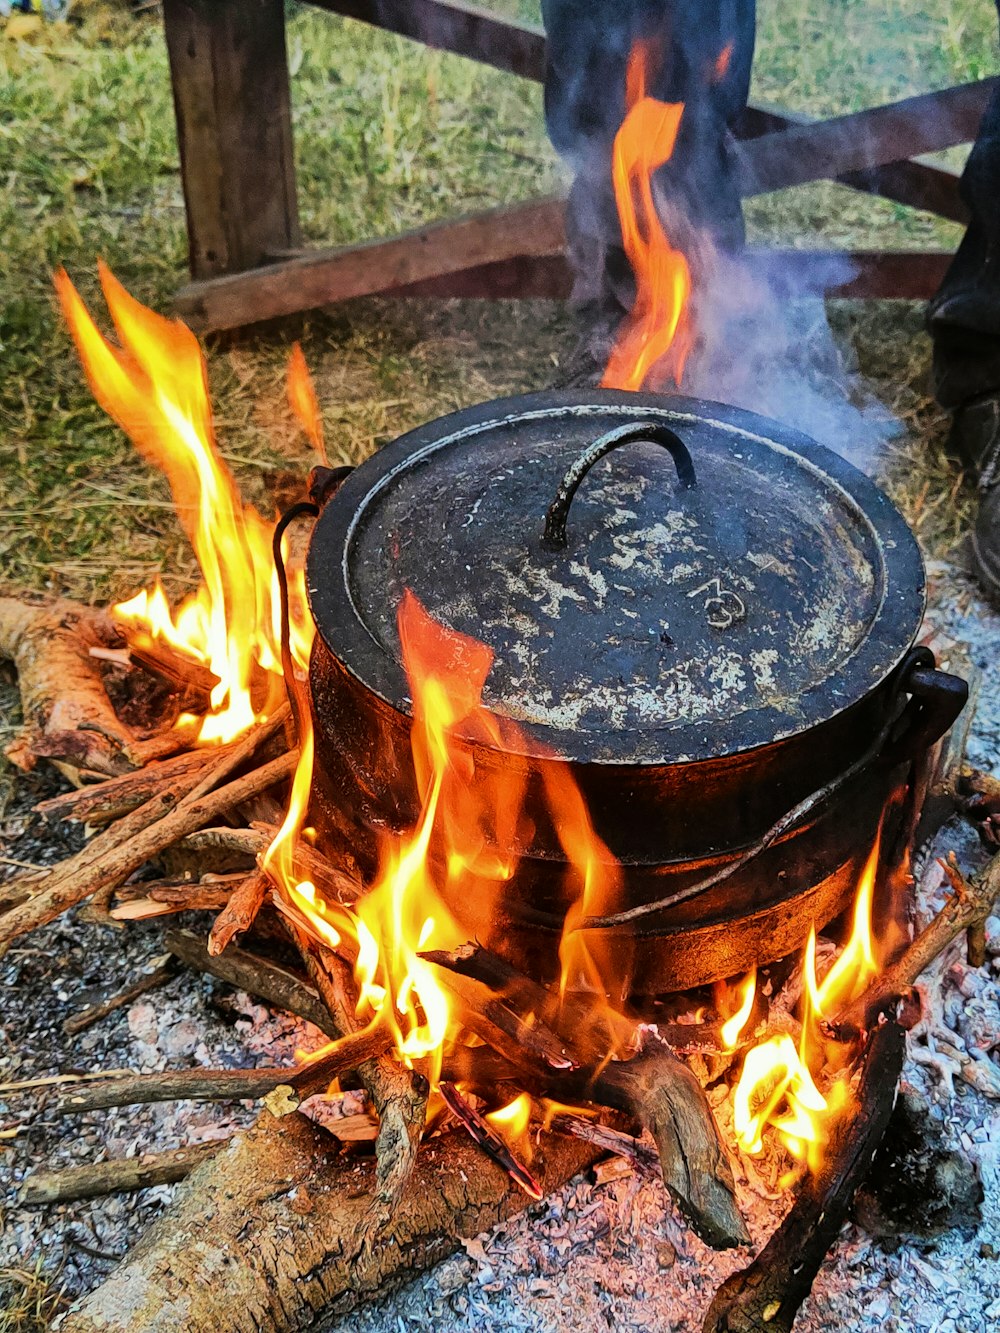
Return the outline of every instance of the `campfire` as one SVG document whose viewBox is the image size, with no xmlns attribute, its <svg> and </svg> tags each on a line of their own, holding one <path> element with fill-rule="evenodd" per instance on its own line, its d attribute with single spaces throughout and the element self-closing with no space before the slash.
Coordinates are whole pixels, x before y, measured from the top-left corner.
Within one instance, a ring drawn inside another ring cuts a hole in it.
<svg viewBox="0 0 1000 1333">
<path fill-rule="evenodd" d="M 547 394 L 472 409 L 396 441 L 351 474 L 327 466 L 317 402 L 301 352 L 289 364 L 289 401 L 319 456 L 304 499 L 274 526 L 242 501 L 215 444 L 203 355 L 190 331 L 143 308 L 101 268 L 116 341 L 103 337 L 65 274 L 56 279 L 63 310 L 96 398 L 166 478 L 203 574 L 199 589 L 173 607 L 158 583 L 104 613 L 60 603 L 0 603 L 0 637 L 18 667 L 27 724 L 11 755 L 23 768 L 50 759 L 76 783 L 43 812 L 98 829 L 72 858 L 3 887 L 0 948 L 84 902 L 91 921 L 128 923 L 197 909 L 216 913 L 207 935 L 170 931 L 171 953 L 315 1024 L 329 1043 L 289 1069 L 172 1071 L 83 1082 L 62 1096 L 61 1113 L 170 1098 L 261 1098 L 257 1127 L 197 1169 L 174 1212 L 109 1282 L 66 1319 L 63 1330 L 152 1326 L 179 1296 L 224 1282 L 233 1254 L 257 1257 L 261 1324 L 270 1296 L 297 1327 L 322 1306 L 348 1307 L 611 1154 L 660 1171 L 672 1198 L 698 1236 L 717 1249 L 748 1244 L 730 1163 L 768 1150 L 785 1153 L 789 1212 L 770 1243 L 714 1296 L 705 1329 L 789 1328 L 889 1125 L 920 973 L 964 930 L 974 950 L 1000 885 L 996 866 L 971 883 L 949 862 L 953 895 L 937 919 L 911 939 L 909 863 L 929 787 L 958 791 L 956 756 L 940 743 L 965 703 L 965 688 L 917 641 L 924 602 L 920 556 L 899 515 L 864 476 L 805 438 L 737 410 L 640 392 L 654 362 L 680 380 L 697 335 L 689 313 L 690 269 L 656 220 L 651 174 L 669 158 L 683 111 L 648 99 L 638 58 L 613 164 L 627 251 L 637 276 L 637 301 L 598 390 L 584 399 Z M 28 1185 L 29 1197 L 52 1199 L 82 1186 L 46 1176 Z M 208 1305 L 187 1294 L 183 1327 L 213 1327 Z M 198 872 L 171 879 L 154 868 L 178 848 Z M 987 783 L 965 775 L 980 814 L 1000 808 Z"/>
</svg>

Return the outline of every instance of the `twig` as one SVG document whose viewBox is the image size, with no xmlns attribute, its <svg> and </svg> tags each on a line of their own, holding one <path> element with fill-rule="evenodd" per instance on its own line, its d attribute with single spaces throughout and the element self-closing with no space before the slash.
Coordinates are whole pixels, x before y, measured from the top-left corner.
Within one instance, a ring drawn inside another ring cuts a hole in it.
<svg viewBox="0 0 1000 1333">
<path fill-rule="evenodd" d="M 509 1177 L 531 1197 L 539 1201 L 543 1196 L 540 1185 L 488 1122 L 457 1089 L 454 1085 L 443 1080 L 439 1085 L 439 1091 L 449 1109 L 466 1131 L 488 1156 L 505 1170 Z"/>
<path fill-rule="evenodd" d="M 189 750 L 163 760 L 150 762 L 140 769 L 63 793 L 36 805 L 35 810 L 47 819 L 62 819 L 93 824 L 110 822 L 131 812 L 189 773 L 202 773 L 209 762 L 232 750 L 232 744 L 221 747 Z"/>
<path fill-rule="evenodd" d="M 925 970 L 959 934 L 986 921 L 1000 892 L 1000 855 L 993 858 L 971 881 L 966 881 L 953 861 L 943 864 L 955 890 L 940 912 L 907 947 L 896 961 L 875 977 L 863 993 L 830 1023 L 831 1030 L 842 1039 L 862 1031 L 892 1004 L 905 997 Z"/>
<path fill-rule="evenodd" d="M 231 947 L 222 955 L 215 957 L 209 954 L 205 942 L 188 931 L 168 930 L 165 937 L 165 947 L 186 965 L 197 971 L 210 974 L 262 1000 L 270 1006 L 283 1009 L 311 1023 L 331 1039 L 335 1039 L 342 1034 L 315 990 L 309 987 L 305 980 L 277 964 L 240 949 Z"/>
<path fill-rule="evenodd" d="M 807 1176 L 787 1217 L 755 1260 L 723 1283 L 712 1302 L 703 1327 L 703 1333 L 790 1333 L 798 1308 L 808 1294 L 823 1259 L 840 1230 L 857 1187 L 864 1178 L 887 1127 L 894 1102 L 896 1085 L 902 1066 L 905 1044 L 903 1030 L 894 1022 L 884 1022 L 872 1031 L 863 1056 L 859 1082 L 849 1111 L 834 1124 L 819 1172 Z"/>
<path fill-rule="evenodd" d="M 74 1114 L 112 1107 L 180 1100 L 215 1101 L 258 1099 L 285 1085 L 294 1090 L 300 1100 L 325 1091 L 334 1079 L 387 1051 L 392 1043 L 388 1031 L 369 1027 L 339 1040 L 313 1058 L 293 1067 L 240 1070 L 218 1069 L 198 1069 L 145 1073 L 99 1082 L 63 1095 L 54 1108 L 57 1115 Z"/>
<path fill-rule="evenodd" d="M 253 796 L 288 778 L 294 770 L 298 752 L 290 752 L 214 791 L 207 790 L 218 780 L 214 770 L 201 779 L 193 791 L 169 813 L 144 827 L 140 833 L 123 844 L 119 840 L 119 827 L 146 810 L 144 806 L 93 840 L 90 859 L 70 871 L 56 872 L 43 888 L 27 901 L 0 917 L 0 952 L 13 939 L 50 921 L 108 883 L 120 883 L 151 858 L 182 837 Z M 93 853 L 93 846 L 109 835 L 115 835 L 105 855 Z M 231 755 L 218 766 L 223 773 L 230 771 Z"/>
<path fill-rule="evenodd" d="M 549 1126 L 553 1132 L 567 1134 L 614 1154 L 628 1158 L 642 1168 L 649 1171 L 659 1171 L 660 1160 L 656 1149 L 632 1135 L 627 1134 L 592 1119 L 564 1112 L 553 1117 Z"/>
<path fill-rule="evenodd" d="M 425 1077 L 405 1069 L 389 1056 L 382 1056 L 361 1066 L 357 1072 L 379 1117 L 379 1131 L 376 1143 L 376 1189 L 370 1219 L 373 1232 L 385 1222 L 400 1199 L 414 1169 L 424 1119 L 429 1088 Z M 345 1034 L 357 1027 L 355 988 L 348 966 L 328 949 L 300 936 L 300 951 L 308 971 L 329 1011 L 334 1024 Z"/>
<path fill-rule="evenodd" d="M 113 1159 L 99 1163 L 45 1171 L 37 1171 L 27 1178 L 20 1191 L 19 1202 L 26 1205 L 50 1204 L 95 1197 L 112 1193 L 132 1191 L 162 1184 L 173 1183 L 182 1179 L 203 1162 L 216 1155 L 228 1140 L 220 1140 L 132 1159 Z"/>
<path fill-rule="evenodd" d="M 242 881 L 234 890 L 211 928 L 208 939 L 208 953 L 214 957 L 223 952 L 235 936 L 247 931 L 255 919 L 268 891 L 269 881 L 263 873 L 259 871 Z"/>
<path fill-rule="evenodd" d="M 130 1003 L 139 996 L 159 986 L 176 974 L 176 967 L 172 959 L 168 959 L 149 972 L 145 973 L 127 987 L 100 1003 L 88 1007 L 63 1021 L 62 1030 L 65 1035 L 73 1036 L 120 1008 Z"/>
</svg>

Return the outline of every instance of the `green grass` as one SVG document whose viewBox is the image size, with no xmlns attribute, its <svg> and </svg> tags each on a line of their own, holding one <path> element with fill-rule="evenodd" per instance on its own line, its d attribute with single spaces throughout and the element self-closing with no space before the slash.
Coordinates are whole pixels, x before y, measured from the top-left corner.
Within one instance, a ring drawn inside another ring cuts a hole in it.
<svg viewBox="0 0 1000 1333">
<path fill-rule="evenodd" d="M 122 4 L 77 0 L 74 23 L 46 26 L 22 41 L 0 36 L 0 565 L 4 581 L 98 599 L 126 594 L 161 569 L 176 589 L 195 575 L 161 483 L 91 400 L 52 301 L 50 271 L 63 262 L 90 301 L 95 299 L 95 257 L 100 254 L 139 298 L 163 310 L 185 276 L 184 219 L 165 52 L 157 16 L 134 19 Z M 326 245 L 393 231 L 451 212 L 529 196 L 552 187 L 561 174 L 543 132 L 540 88 L 304 7 L 292 6 L 289 27 L 301 214 L 306 238 Z M 368 301 L 210 348 L 210 371 L 221 442 L 247 495 L 268 510 L 287 470 L 302 470 L 309 458 L 285 408 L 282 374 L 289 343 L 298 335 L 316 375 L 332 453 L 353 461 L 412 424 L 480 397 L 544 384 L 573 337 L 566 314 L 546 305 L 491 306 Z M 761 0 L 754 96 L 812 113 L 838 112 L 995 69 L 995 12 L 988 0 L 816 0 L 811 5 Z M 747 212 L 752 237 L 888 246 L 954 244 L 956 228 L 833 185 L 818 185 L 752 202 Z M 940 447 L 942 421 L 923 396 L 927 346 L 911 313 L 842 313 L 839 320 L 881 393 L 904 412 L 911 449 L 904 475 L 928 452 L 949 477 Z M 917 524 L 935 551 L 953 543 L 957 526 L 934 513 Z M 537 4 L 511 2 L 494 7 L 537 19 Z"/>
</svg>

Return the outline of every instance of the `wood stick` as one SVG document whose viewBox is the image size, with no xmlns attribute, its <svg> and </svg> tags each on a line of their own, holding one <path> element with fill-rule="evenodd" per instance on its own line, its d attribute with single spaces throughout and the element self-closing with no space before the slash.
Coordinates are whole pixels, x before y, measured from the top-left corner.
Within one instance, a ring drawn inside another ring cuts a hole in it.
<svg viewBox="0 0 1000 1333">
<path fill-rule="evenodd" d="M 112 1107 L 180 1100 L 215 1101 L 259 1099 L 282 1085 L 294 1089 L 300 1100 L 326 1091 L 334 1079 L 385 1053 L 393 1043 L 388 1030 L 368 1027 L 341 1039 L 302 1064 L 290 1067 L 240 1070 L 220 1069 L 195 1069 L 146 1073 L 94 1083 L 62 1095 L 53 1109 L 56 1115 L 74 1114 Z"/>
<path fill-rule="evenodd" d="M 29 1206 L 79 1200 L 115 1193 L 133 1191 L 156 1185 L 173 1183 L 186 1177 L 198 1166 L 214 1157 L 226 1145 L 227 1139 L 129 1159 L 110 1159 L 103 1162 L 50 1170 L 35 1171 L 26 1179 L 19 1193 L 19 1203 Z"/>
<path fill-rule="evenodd" d="M 956 890 L 938 914 L 906 948 L 898 959 L 872 980 L 864 992 L 831 1021 L 830 1030 L 842 1040 L 861 1032 L 892 1004 L 905 997 L 928 966 L 962 933 L 986 921 L 1000 892 L 1000 855 L 996 855 L 970 883 L 963 878 L 954 863 L 946 866 Z"/>
<path fill-rule="evenodd" d="M 263 903 L 270 886 L 269 881 L 262 871 L 257 871 L 236 887 L 211 928 L 208 939 L 208 953 L 214 957 L 223 952 L 236 935 L 245 933 L 253 923 Z"/>
<path fill-rule="evenodd" d="M 527 1207 L 530 1199 L 464 1135 L 447 1134 L 425 1142 L 406 1191 L 374 1244 L 370 1243 L 369 1200 L 376 1187 L 376 1163 L 344 1155 L 333 1138 L 298 1114 L 275 1119 L 265 1110 L 252 1130 L 237 1134 L 230 1145 L 189 1177 L 172 1208 L 153 1224 L 127 1259 L 97 1290 L 75 1304 L 64 1320 L 61 1333 L 162 1333 L 216 1333 L 222 1299 L 227 1333 L 259 1333 L 262 1328 L 301 1330 L 315 1326 L 319 1316 L 345 1315 L 362 1303 L 384 1295 L 459 1248 L 462 1238 L 472 1238 Z M 541 1135 L 533 1167 L 544 1191 L 551 1192 L 594 1161 L 600 1150 L 570 1138 Z"/>
<path fill-rule="evenodd" d="M 224 909 L 230 898 L 231 890 L 222 885 L 193 883 L 189 885 L 166 886 L 162 885 L 147 897 L 129 899 L 112 909 L 109 914 L 112 921 L 118 923 L 147 920 L 189 911 L 203 911 L 218 912 Z"/>
<path fill-rule="evenodd" d="M 115 620 L 116 626 L 126 641 L 128 657 L 131 663 L 163 680 L 180 693 L 196 696 L 203 710 L 209 707 L 211 693 L 220 682 L 220 678 L 201 662 L 182 653 L 162 640 L 157 640 L 142 630 Z"/>
<path fill-rule="evenodd" d="M 429 1087 L 425 1078 L 404 1068 L 389 1056 L 381 1056 L 361 1065 L 357 1073 L 379 1117 L 379 1131 L 376 1143 L 376 1185 L 369 1225 L 372 1232 L 384 1225 L 399 1201 L 414 1170 L 425 1116 Z M 344 1036 L 358 1027 L 357 999 L 350 968 L 328 949 L 309 940 L 301 940 L 300 949 L 308 971 L 329 1011 L 334 1024 Z"/>
<path fill-rule="evenodd" d="M 216 781 L 214 773 L 207 774 L 177 807 L 121 846 L 116 840 L 108 852 L 82 865 L 76 873 L 62 873 L 27 901 L 0 917 L 0 954 L 12 940 L 50 921 L 108 883 L 119 883 L 153 857 L 179 839 L 244 801 L 291 776 L 297 761 L 297 750 L 278 758 L 214 791 L 201 792 Z M 92 840 L 97 844 L 103 834 Z M 115 833 L 116 825 L 106 832 Z"/>
<path fill-rule="evenodd" d="M 148 763 L 140 769 L 79 788 L 39 803 L 33 808 L 47 819 L 61 819 L 92 824 L 107 823 L 131 812 L 167 788 L 177 779 L 193 771 L 202 772 L 208 762 L 232 748 L 231 744 L 222 747 L 187 750 L 165 759 Z"/>
<path fill-rule="evenodd" d="M 130 1003 L 141 995 L 163 984 L 176 974 L 176 966 L 170 957 L 151 970 L 141 975 L 131 984 L 102 1002 L 90 1006 L 64 1020 L 61 1026 L 64 1035 L 73 1036 L 120 1008 Z"/>
<path fill-rule="evenodd" d="M 168 930 L 165 937 L 165 947 L 186 965 L 197 971 L 208 973 L 262 1000 L 270 1006 L 281 1008 L 311 1023 L 332 1040 L 342 1035 L 316 991 L 309 986 L 304 979 L 277 964 L 232 946 L 221 956 L 209 955 L 206 942 L 187 931 Z"/>
<path fill-rule="evenodd" d="M 859 1082 L 849 1110 L 834 1123 L 821 1168 L 806 1178 L 788 1216 L 754 1262 L 724 1282 L 711 1303 L 702 1333 L 790 1333 L 799 1307 L 808 1294 L 824 1258 L 844 1222 L 855 1191 L 864 1178 L 888 1125 L 905 1051 L 904 1031 L 894 1022 L 885 1022 L 871 1032 L 863 1057 Z"/>
<path fill-rule="evenodd" d="M 572 1135 L 605 1151 L 627 1158 L 645 1170 L 659 1171 L 660 1159 L 656 1149 L 636 1137 L 604 1124 L 597 1120 L 566 1112 L 562 1112 L 553 1117 L 549 1126 L 552 1132 Z"/>
<path fill-rule="evenodd" d="M 520 1052 L 523 1057 L 557 1070 L 570 1070 L 579 1067 L 581 1061 L 573 1051 L 541 1021 L 528 1023 L 486 985 L 469 977 L 443 969 L 440 981 L 459 1002 L 462 1018 L 470 1029 L 496 1048 L 496 1029 L 510 1040 L 504 1044 L 501 1053 Z M 429 953 L 422 956 L 433 962 L 436 955 Z"/>
</svg>

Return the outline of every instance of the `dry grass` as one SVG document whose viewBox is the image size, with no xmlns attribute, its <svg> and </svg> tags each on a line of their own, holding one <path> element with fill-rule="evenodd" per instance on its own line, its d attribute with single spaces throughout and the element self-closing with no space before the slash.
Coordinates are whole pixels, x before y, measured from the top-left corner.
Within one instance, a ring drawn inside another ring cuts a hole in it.
<svg viewBox="0 0 1000 1333">
<path fill-rule="evenodd" d="M 31 1268 L 12 1268 L 0 1269 L 0 1333 L 43 1333 L 54 1318 L 66 1305 L 57 1277 L 43 1274 L 41 1264 Z"/>
<path fill-rule="evenodd" d="M 124 595 L 158 571 L 177 589 L 194 577 L 193 565 L 172 516 L 166 490 L 92 402 L 53 307 L 49 273 L 61 261 L 93 299 L 95 255 L 102 254 L 137 296 L 162 309 L 183 278 L 185 240 L 166 62 L 156 17 L 139 20 L 104 0 L 76 0 L 77 23 L 45 25 L 28 40 L 7 43 L 0 61 L 0 290 L 0 562 L 5 580 L 97 599 Z M 453 210 L 531 195 L 554 184 L 559 170 L 543 133 L 540 89 L 494 72 L 298 6 L 288 23 L 301 203 L 305 234 L 328 243 L 391 231 Z M 209 350 L 221 445 L 248 496 L 269 511 L 286 470 L 303 468 L 308 457 L 286 411 L 281 376 L 290 341 L 300 336 L 317 378 L 333 453 L 353 462 L 408 426 L 481 397 L 544 384 L 572 338 L 565 315 L 549 307 L 361 302 L 331 315 L 314 315 Z M 991 67 L 994 15 L 986 0 L 820 0 L 808 7 L 761 0 L 755 95 L 820 114 L 982 73 Z M 835 320 L 879 392 L 900 414 L 906 429 L 894 487 L 930 550 L 941 554 L 959 529 L 950 498 L 957 473 L 942 453 L 943 422 L 925 397 L 927 347 L 911 310 L 884 309 L 876 314 L 841 312 Z M 865 245 L 954 244 L 956 228 L 832 185 L 818 185 L 753 202 L 748 214 L 751 236 Z M 508 0 L 495 7 L 537 18 L 537 4 Z"/>
</svg>

